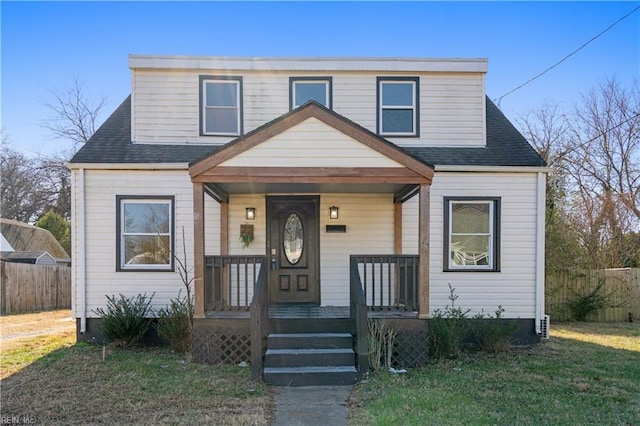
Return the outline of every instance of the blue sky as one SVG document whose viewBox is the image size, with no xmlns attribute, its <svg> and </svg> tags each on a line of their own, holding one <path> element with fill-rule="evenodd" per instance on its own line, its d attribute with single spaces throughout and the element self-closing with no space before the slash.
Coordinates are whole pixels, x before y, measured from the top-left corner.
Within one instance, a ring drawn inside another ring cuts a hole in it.
<svg viewBox="0 0 640 426">
<path fill-rule="evenodd" d="M 71 86 L 75 77 L 83 82 L 87 95 L 107 97 L 108 103 L 103 112 L 103 121 L 130 92 L 129 54 L 242 56 L 470 57 L 488 58 L 487 93 L 492 100 L 499 97 L 560 60 L 638 6 L 640 2 L 455 2 L 100 2 L 2 2 L 0 6 L 1 20 L 1 120 L 13 146 L 30 155 L 53 153 L 72 146 L 70 142 L 55 140 L 38 124 L 50 114 L 43 104 L 51 99 L 48 90 L 63 91 Z M 569 106 L 578 101 L 580 95 L 613 75 L 626 85 L 640 75 L 640 14 L 638 10 L 550 72 L 502 100 L 501 107 L 511 120 L 547 101 Z"/>
</svg>

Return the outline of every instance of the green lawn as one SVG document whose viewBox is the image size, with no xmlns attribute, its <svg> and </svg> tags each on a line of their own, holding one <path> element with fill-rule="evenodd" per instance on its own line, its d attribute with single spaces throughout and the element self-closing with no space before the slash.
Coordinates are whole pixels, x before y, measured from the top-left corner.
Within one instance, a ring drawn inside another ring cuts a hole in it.
<svg viewBox="0 0 640 426">
<path fill-rule="evenodd" d="M 392 375 L 386 372 L 372 374 L 367 381 L 356 386 L 350 401 L 350 423 L 354 425 L 495 425 L 576 425 L 581 424 L 616 425 L 640 424 L 640 324 L 565 323 L 553 325 L 551 339 L 537 347 L 516 350 L 498 356 L 468 355 L 457 361 L 446 361 L 411 371 L 405 375 Z"/>
</svg>

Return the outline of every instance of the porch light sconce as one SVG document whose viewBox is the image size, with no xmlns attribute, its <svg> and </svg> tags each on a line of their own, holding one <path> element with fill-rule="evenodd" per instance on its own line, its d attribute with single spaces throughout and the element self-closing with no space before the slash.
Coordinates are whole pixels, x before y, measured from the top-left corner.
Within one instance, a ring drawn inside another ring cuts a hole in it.
<svg viewBox="0 0 640 426">
<path fill-rule="evenodd" d="M 253 207 L 247 207 L 246 210 L 246 214 L 245 216 L 247 220 L 255 220 L 256 214 L 256 209 Z"/>
<path fill-rule="evenodd" d="M 329 209 L 329 218 L 332 219 L 338 219 L 339 217 L 339 207 L 335 206 L 331 206 Z"/>
</svg>

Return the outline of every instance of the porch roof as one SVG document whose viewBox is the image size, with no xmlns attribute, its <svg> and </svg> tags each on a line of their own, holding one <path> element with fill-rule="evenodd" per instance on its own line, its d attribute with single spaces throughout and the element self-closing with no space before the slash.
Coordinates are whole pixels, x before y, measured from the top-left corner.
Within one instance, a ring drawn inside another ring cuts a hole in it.
<svg viewBox="0 0 640 426">
<path fill-rule="evenodd" d="M 433 176 L 433 166 L 416 159 L 408 152 L 316 102 L 310 102 L 236 139 L 215 152 L 190 163 L 189 172 L 193 182 L 215 184 L 226 193 L 272 192 L 397 192 L 407 185 L 430 184 Z M 317 144 L 313 143 L 314 138 L 323 141 Z"/>
</svg>

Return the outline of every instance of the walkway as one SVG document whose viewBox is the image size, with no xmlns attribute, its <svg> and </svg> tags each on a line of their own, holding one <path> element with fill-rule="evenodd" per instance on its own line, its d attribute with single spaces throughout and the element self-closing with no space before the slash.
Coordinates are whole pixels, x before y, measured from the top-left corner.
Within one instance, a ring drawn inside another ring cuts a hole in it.
<svg viewBox="0 0 640 426">
<path fill-rule="evenodd" d="M 327 426 L 347 426 L 347 412 L 346 401 L 353 386 L 312 386 L 310 387 L 274 387 L 275 393 L 275 420 L 272 426 L 314 426 L 318 425 Z"/>
</svg>

